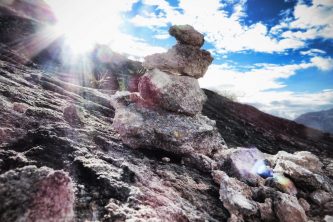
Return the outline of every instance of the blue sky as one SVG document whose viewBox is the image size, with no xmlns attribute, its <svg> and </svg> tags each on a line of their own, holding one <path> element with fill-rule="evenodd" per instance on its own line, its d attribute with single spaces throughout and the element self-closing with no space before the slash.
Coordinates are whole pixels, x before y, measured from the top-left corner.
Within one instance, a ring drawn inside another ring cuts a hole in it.
<svg viewBox="0 0 333 222">
<path fill-rule="evenodd" d="M 129 57 L 142 60 L 145 55 L 164 51 L 171 47 L 176 41 L 169 36 L 167 30 L 172 24 L 190 24 L 205 35 L 206 42 L 204 48 L 212 53 L 215 59 L 204 78 L 199 80 L 202 87 L 212 89 L 216 91 L 232 93 L 237 95 L 240 102 L 251 104 L 264 111 L 275 115 L 291 119 L 305 112 L 314 111 L 333 107 L 333 0 L 202 0 L 124 0 L 120 1 L 106 0 L 100 0 L 98 5 L 107 11 L 100 25 L 107 24 L 100 29 L 106 34 L 106 29 L 110 29 L 109 35 L 99 38 L 108 43 L 115 51 L 126 53 Z M 56 6 L 56 1 L 60 4 L 60 0 L 49 0 L 59 12 L 65 13 L 66 2 Z M 102 10 L 95 9 L 99 12 L 100 19 Z M 78 1 L 81 6 L 85 1 Z M 89 6 L 90 13 L 92 8 Z"/>
</svg>

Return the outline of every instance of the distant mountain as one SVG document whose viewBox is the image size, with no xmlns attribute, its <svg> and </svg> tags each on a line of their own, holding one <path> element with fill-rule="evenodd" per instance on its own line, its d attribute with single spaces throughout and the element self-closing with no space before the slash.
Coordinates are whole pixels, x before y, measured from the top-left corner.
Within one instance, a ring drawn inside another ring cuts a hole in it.
<svg viewBox="0 0 333 222">
<path fill-rule="evenodd" d="M 295 121 L 299 123 L 312 128 L 318 129 L 325 132 L 333 133 L 333 107 L 332 109 L 315 112 L 311 112 L 303 114 L 296 118 Z"/>
</svg>

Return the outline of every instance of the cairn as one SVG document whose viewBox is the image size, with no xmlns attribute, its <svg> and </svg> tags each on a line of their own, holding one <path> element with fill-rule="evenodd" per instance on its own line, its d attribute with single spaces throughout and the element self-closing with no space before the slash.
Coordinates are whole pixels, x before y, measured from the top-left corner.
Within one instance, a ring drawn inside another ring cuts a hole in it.
<svg viewBox="0 0 333 222">
<path fill-rule="evenodd" d="M 199 85 L 197 79 L 203 76 L 207 70 L 213 59 L 208 51 L 200 49 L 204 42 L 204 36 L 189 25 L 172 26 L 168 32 L 177 39 L 178 43 L 165 53 L 154 54 L 146 57 L 143 65 L 149 71 L 140 78 L 138 86 L 138 93 L 118 92 L 113 98 L 113 104 L 116 108 L 115 118 L 113 124 L 114 127 L 120 135 L 123 142 L 133 148 L 137 148 L 160 149 L 182 157 L 184 161 L 196 166 L 200 165 L 201 170 L 211 171 L 211 159 L 214 153 L 226 147 L 225 142 L 218 132 L 214 121 L 201 114 L 206 97 Z"/>
<path fill-rule="evenodd" d="M 180 157 L 185 164 L 210 173 L 215 182 L 220 186 L 220 200 L 230 214 L 229 222 L 256 221 L 306 222 L 312 216 L 309 212 L 314 208 L 325 209 L 331 209 L 330 205 L 333 201 L 333 181 L 325 175 L 322 164 L 318 158 L 309 152 L 296 152 L 292 154 L 281 151 L 275 155 L 265 154 L 255 148 L 234 148 L 228 149 L 223 139 L 218 132 L 214 122 L 201 114 L 202 108 L 207 97 L 200 88 L 197 79 L 203 76 L 213 59 L 207 51 L 200 49 L 205 41 L 202 35 L 190 26 L 172 26 L 168 32 L 177 39 L 178 43 L 165 53 L 151 55 L 146 57 L 143 64 L 148 72 L 140 78 L 138 86 L 138 93 L 118 92 L 113 98 L 112 102 L 116 110 L 113 125 L 124 143 L 133 148 L 156 150 L 158 155 L 166 155 L 162 160 L 167 162 L 174 161 L 173 158 Z"/>
</svg>

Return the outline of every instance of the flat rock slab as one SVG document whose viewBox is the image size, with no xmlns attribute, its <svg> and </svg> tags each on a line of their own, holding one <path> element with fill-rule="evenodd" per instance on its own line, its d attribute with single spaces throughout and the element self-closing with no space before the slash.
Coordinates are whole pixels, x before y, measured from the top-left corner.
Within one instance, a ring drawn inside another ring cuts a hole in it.
<svg viewBox="0 0 333 222">
<path fill-rule="evenodd" d="M 139 90 L 140 94 L 145 100 L 149 100 L 153 103 L 164 109 L 174 112 L 187 114 L 190 115 L 194 115 L 201 112 L 203 105 L 206 100 L 206 97 L 204 93 L 201 89 L 197 80 L 193 78 L 185 76 L 180 76 L 170 75 L 157 69 L 154 69 L 141 77 L 139 84 Z"/>
<path fill-rule="evenodd" d="M 133 148 L 138 148 L 142 147 L 147 148 L 160 149 L 181 155 L 202 154 L 211 156 L 213 152 L 217 152 L 225 147 L 225 142 L 218 132 L 215 126 L 215 122 L 202 115 L 197 115 L 193 117 L 173 113 L 162 110 L 154 110 L 150 108 L 146 108 L 136 103 L 132 103 L 122 107 L 117 107 L 113 123 L 113 126 L 120 136 L 124 143 Z"/>
<path fill-rule="evenodd" d="M 204 35 L 194 29 L 192 26 L 188 25 L 174 25 L 169 29 L 169 33 L 170 35 L 175 37 L 179 43 L 184 44 L 186 44 L 198 47 L 201 48 L 204 43 Z"/>
<path fill-rule="evenodd" d="M 164 71 L 177 75 L 185 75 L 193 77 L 197 79 L 203 77 L 207 70 L 209 65 L 212 63 L 213 59 L 209 52 L 190 45 L 177 44 L 165 53 L 159 53 L 155 54 L 145 57 L 145 62 L 144 60 L 143 66 L 148 69 L 152 69 L 157 68 Z"/>
</svg>

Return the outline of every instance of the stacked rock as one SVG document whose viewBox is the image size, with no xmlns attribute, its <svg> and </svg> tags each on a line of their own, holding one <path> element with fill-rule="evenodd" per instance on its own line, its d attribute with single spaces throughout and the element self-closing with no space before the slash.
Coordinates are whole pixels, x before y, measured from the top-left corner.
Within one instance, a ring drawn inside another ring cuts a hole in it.
<svg viewBox="0 0 333 222">
<path fill-rule="evenodd" d="M 165 53 L 154 54 L 146 57 L 143 65 L 148 71 L 139 81 L 138 87 L 139 93 L 135 94 L 129 93 L 116 94 L 113 101 L 116 111 L 113 125 L 120 135 L 124 143 L 134 148 L 138 148 L 142 147 L 156 149 L 162 149 L 175 154 L 189 156 L 192 162 L 207 160 L 207 169 L 210 168 L 209 163 L 210 157 L 219 150 L 225 148 L 225 142 L 218 132 L 214 122 L 201 114 L 202 108 L 206 98 L 205 93 L 201 90 L 197 79 L 203 76 L 207 70 L 213 59 L 208 51 L 200 49 L 204 42 L 204 36 L 189 25 L 175 26 L 170 28 L 169 33 L 177 39 L 178 43 Z"/>
</svg>

